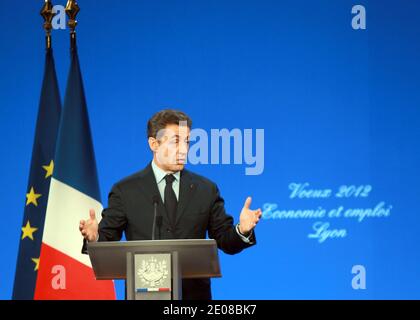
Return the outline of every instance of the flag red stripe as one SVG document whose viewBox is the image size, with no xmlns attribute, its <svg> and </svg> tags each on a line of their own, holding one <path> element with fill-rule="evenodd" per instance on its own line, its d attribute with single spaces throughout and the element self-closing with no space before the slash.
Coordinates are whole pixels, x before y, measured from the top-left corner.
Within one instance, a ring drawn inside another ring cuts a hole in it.
<svg viewBox="0 0 420 320">
<path fill-rule="evenodd" d="M 67 255 L 43 243 L 41 247 L 41 254 L 34 299 L 39 300 L 80 300 L 115 300 L 115 294 L 114 283 L 110 280 L 95 280 L 93 269 Z"/>
</svg>

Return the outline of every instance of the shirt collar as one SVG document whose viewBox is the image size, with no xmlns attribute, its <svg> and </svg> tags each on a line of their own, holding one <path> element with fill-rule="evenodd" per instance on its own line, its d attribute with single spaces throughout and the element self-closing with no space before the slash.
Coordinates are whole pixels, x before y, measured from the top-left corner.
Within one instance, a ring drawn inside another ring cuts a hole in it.
<svg viewBox="0 0 420 320">
<path fill-rule="evenodd" d="M 151 165 L 158 185 L 163 179 L 164 179 L 166 175 L 171 173 L 172 172 L 167 172 L 163 170 L 157 166 L 154 160 L 152 160 L 152 164 Z M 180 177 L 180 171 L 176 171 L 178 172 L 172 173 L 176 180 L 177 181 L 179 181 Z"/>
</svg>

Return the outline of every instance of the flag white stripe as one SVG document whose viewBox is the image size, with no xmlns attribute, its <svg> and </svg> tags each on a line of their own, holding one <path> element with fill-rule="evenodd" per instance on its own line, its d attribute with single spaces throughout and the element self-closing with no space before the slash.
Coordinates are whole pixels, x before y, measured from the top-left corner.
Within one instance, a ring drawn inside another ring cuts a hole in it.
<svg viewBox="0 0 420 320">
<path fill-rule="evenodd" d="M 43 237 L 43 243 L 44 243 L 82 263 L 91 267 L 89 256 L 81 253 L 83 239 L 79 231 L 79 224 L 80 220 L 89 218 L 89 209 L 94 209 L 99 223 L 101 217 L 101 213 L 103 208 L 101 203 L 72 187 L 51 177 L 50 187 Z"/>
</svg>

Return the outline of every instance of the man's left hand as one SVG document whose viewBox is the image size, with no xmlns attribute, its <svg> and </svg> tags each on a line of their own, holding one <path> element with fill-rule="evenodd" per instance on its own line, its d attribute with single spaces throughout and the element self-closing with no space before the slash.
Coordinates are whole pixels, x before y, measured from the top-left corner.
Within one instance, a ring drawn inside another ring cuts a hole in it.
<svg viewBox="0 0 420 320">
<path fill-rule="evenodd" d="M 259 221 L 262 214 L 262 212 L 260 208 L 256 210 L 252 210 L 249 208 L 252 200 L 251 197 L 248 197 L 245 202 L 244 206 L 240 214 L 240 218 L 239 229 L 240 233 L 247 236 L 256 225 Z"/>
</svg>

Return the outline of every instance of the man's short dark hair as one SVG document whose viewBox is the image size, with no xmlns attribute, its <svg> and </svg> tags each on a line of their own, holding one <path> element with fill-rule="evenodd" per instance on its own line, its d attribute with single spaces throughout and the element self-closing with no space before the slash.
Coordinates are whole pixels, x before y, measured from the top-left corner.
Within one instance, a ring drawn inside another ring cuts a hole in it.
<svg viewBox="0 0 420 320">
<path fill-rule="evenodd" d="M 192 121 L 190 117 L 182 111 L 170 109 L 166 109 L 158 112 L 153 115 L 149 120 L 147 126 L 147 134 L 148 138 L 152 137 L 155 138 L 160 130 L 166 128 L 166 126 L 171 124 L 180 125 L 180 121 L 186 122 L 188 128 L 191 129 L 192 125 Z"/>
</svg>

